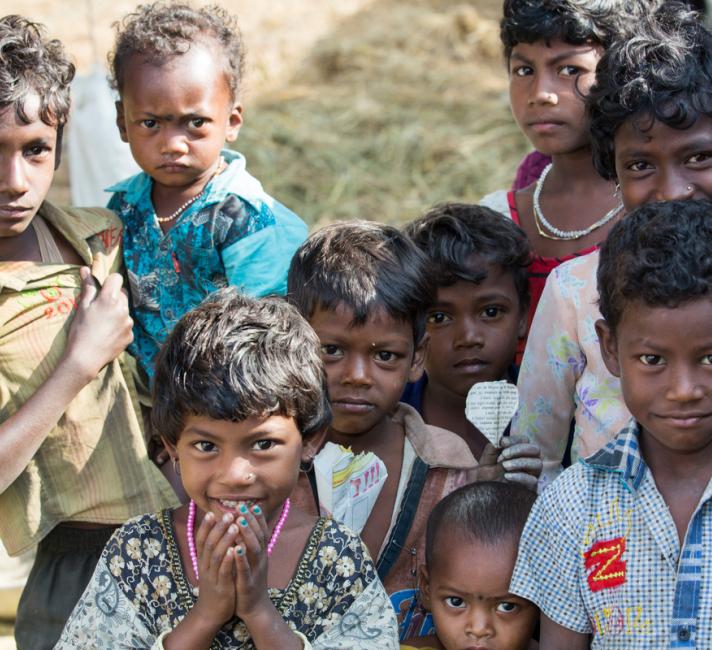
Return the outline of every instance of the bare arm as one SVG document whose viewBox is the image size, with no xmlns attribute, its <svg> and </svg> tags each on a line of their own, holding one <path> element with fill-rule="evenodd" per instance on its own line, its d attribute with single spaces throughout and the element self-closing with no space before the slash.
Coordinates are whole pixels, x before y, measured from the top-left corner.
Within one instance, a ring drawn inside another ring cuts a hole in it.
<svg viewBox="0 0 712 650">
<path fill-rule="evenodd" d="M 82 279 L 82 292 L 68 336 L 67 344 L 63 355 L 54 371 L 22 407 L 0 425 L 0 493 L 6 490 L 24 470 L 70 403 L 85 386 L 92 381 L 103 367 L 118 356 L 132 340 L 132 321 L 128 313 L 128 300 L 121 290 L 122 278 L 117 274 L 111 274 L 98 292 L 89 269 L 84 266 L 80 271 Z"/>
<path fill-rule="evenodd" d="M 542 613 L 541 617 L 540 650 L 586 650 L 590 647 L 589 640 L 589 635 L 570 630 L 554 622 Z"/>
</svg>

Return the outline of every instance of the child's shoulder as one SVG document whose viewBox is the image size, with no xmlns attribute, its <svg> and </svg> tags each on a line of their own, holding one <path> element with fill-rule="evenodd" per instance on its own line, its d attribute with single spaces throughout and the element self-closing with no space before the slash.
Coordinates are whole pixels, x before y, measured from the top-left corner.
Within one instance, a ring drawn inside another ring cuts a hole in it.
<svg viewBox="0 0 712 650">
<path fill-rule="evenodd" d="M 49 221 L 65 234 L 72 234 L 79 237 L 87 238 L 111 228 L 121 228 L 121 222 L 117 215 L 112 211 L 106 208 L 96 207 L 81 207 L 59 206 L 45 199 L 40 209 L 39 214 Z"/>
<path fill-rule="evenodd" d="M 128 520 L 114 532 L 111 538 L 105 547 L 104 554 L 108 556 L 114 556 L 125 557 L 135 561 L 145 558 L 151 559 L 159 548 L 164 548 L 172 534 L 171 510 L 167 509 L 156 513 L 143 514 Z"/>
<path fill-rule="evenodd" d="M 488 194 L 481 198 L 478 204 L 491 209 L 507 217 L 511 217 L 511 211 L 509 198 L 510 192 L 507 190 L 498 190 Z"/>
<path fill-rule="evenodd" d="M 401 425 L 408 440 L 412 445 L 417 455 L 430 467 L 438 467 L 457 470 L 471 470 L 478 464 L 466 442 L 459 436 L 451 431 L 427 424 L 415 408 L 407 404 L 400 403 L 392 416 L 393 420 Z"/>
<path fill-rule="evenodd" d="M 356 565 L 365 567 L 368 574 L 368 567 L 373 568 L 372 559 L 365 545 L 358 534 L 342 523 L 330 517 L 319 517 L 315 526 L 312 543 L 307 546 L 312 546 L 312 554 L 316 556 L 323 567 L 330 568 L 332 559 L 348 557 Z M 334 570 L 340 572 L 339 568 L 334 565 Z"/>
</svg>

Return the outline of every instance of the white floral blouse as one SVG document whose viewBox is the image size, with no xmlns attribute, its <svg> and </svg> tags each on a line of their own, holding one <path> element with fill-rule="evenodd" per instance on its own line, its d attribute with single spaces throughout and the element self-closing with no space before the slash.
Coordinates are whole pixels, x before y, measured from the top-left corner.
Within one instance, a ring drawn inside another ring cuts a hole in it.
<svg viewBox="0 0 712 650">
<path fill-rule="evenodd" d="M 544 464 L 540 485 L 543 490 L 561 471 L 571 424 L 575 420 L 571 454 L 572 462 L 589 456 L 605 446 L 628 422 L 631 416 L 623 401 L 619 380 L 608 371 L 603 361 L 594 323 L 602 317 L 598 308 L 597 273 L 600 252 L 596 251 L 562 264 L 552 271 L 547 281 L 530 329 L 517 383 L 520 395 L 519 410 L 512 421 L 511 435 L 526 435 L 541 448 Z"/>
<path fill-rule="evenodd" d="M 105 548 L 90 583 L 70 616 L 56 649 L 67 650 L 76 648 L 106 650 L 133 648 L 162 648 L 162 640 L 185 616 L 197 601 L 197 590 L 188 583 L 179 554 L 170 509 L 130 520 L 115 532 Z M 305 648 L 364 650 L 378 648 L 398 650 L 398 641 L 395 615 L 368 552 L 358 536 L 330 518 L 320 518 L 312 531 L 294 576 L 284 590 L 269 588 L 270 598 L 287 623 L 302 640 Z M 212 642 L 211 649 L 254 649 L 246 626 L 236 617 L 222 627 Z"/>
</svg>

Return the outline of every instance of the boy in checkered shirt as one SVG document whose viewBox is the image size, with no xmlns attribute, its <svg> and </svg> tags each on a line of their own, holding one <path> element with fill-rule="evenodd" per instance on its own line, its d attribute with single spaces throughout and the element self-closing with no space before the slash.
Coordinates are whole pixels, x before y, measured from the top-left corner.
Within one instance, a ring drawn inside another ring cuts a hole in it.
<svg viewBox="0 0 712 650">
<path fill-rule="evenodd" d="M 510 591 L 539 605 L 542 614 L 541 645 L 548 650 L 659 648 L 712 648 L 712 327 L 712 201 L 703 200 L 651 203 L 639 208 L 615 226 L 601 250 L 597 277 L 602 319 L 595 323 L 606 368 L 620 380 L 624 401 L 634 418 L 612 441 L 595 454 L 571 467 L 540 496 L 532 511 L 522 537 Z"/>
</svg>

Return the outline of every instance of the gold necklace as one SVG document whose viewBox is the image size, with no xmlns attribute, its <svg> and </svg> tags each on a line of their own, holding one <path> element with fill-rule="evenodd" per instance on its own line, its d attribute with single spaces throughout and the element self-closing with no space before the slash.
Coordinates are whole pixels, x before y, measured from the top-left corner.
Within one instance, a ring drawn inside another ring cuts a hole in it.
<svg viewBox="0 0 712 650">
<path fill-rule="evenodd" d="M 217 168 L 203 188 L 200 193 L 185 202 L 176 210 L 167 217 L 160 217 L 154 212 L 154 216 L 157 222 L 160 224 L 172 221 L 185 211 L 188 207 L 202 197 L 206 190 L 208 185 L 217 175 L 223 171 L 226 166 L 225 159 L 221 156 Z"/>
</svg>

